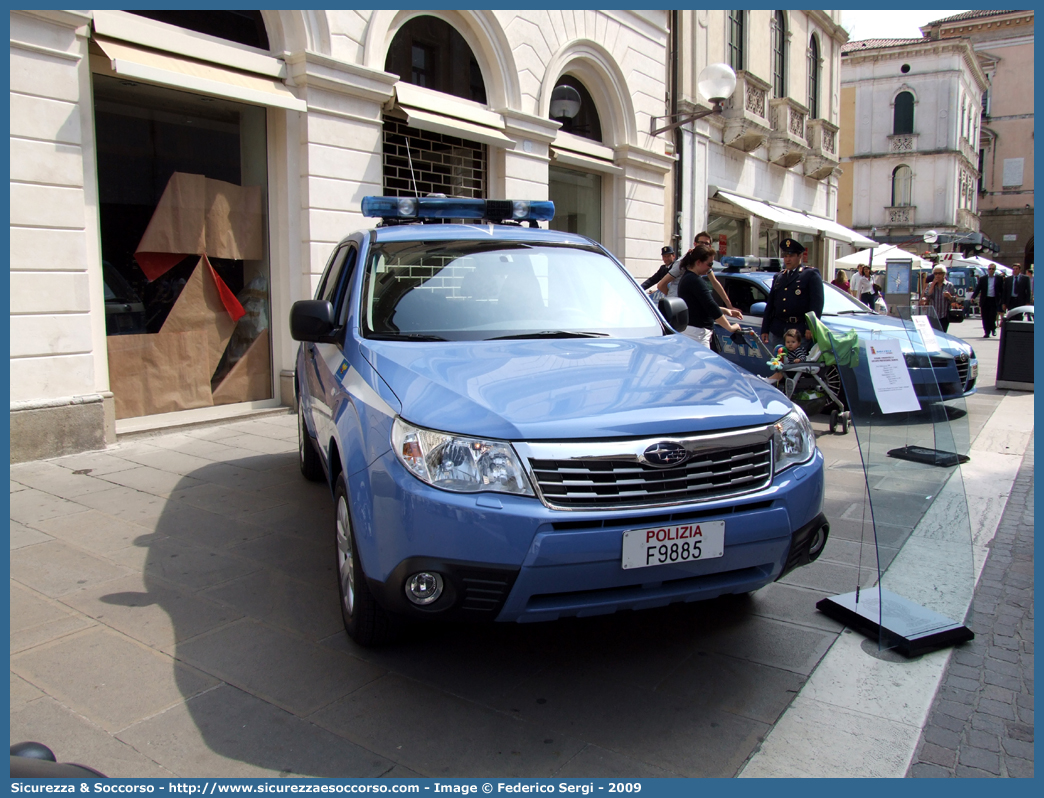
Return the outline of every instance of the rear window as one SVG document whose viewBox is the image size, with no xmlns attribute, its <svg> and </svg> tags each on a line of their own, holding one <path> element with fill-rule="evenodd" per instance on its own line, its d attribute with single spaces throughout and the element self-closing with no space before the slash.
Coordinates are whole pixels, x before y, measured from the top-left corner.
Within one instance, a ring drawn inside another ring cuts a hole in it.
<svg viewBox="0 0 1044 798">
<path fill-rule="evenodd" d="M 375 244 L 369 257 L 362 295 L 362 326 L 366 337 L 462 340 L 484 340 L 559 333 L 622 337 L 643 337 L 664 335 L 662 324 L 636 283 L 619 265 L 595 248 L 514 242 L 458 241 L 428 241 Z"/>
</svg>

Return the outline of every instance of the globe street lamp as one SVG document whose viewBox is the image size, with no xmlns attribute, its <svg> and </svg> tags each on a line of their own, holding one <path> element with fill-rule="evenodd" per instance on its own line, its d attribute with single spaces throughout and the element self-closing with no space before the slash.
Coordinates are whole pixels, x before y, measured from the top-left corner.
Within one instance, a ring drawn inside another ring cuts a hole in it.
<svg viewBox="0 0 1044 798">
<path fill-rule="evenodd" d="M 723 109 L 723 104 L 735 91 L 737 80 L 734 70 L 723 62 L 707 65 L 700 73 L 697 85 L 698 93 L 713 103 L 710 109 L 703 109 L 690 113 L 652 117 L 650 123 L 650 135 L 655 136 L 712 114 L 720 114 Z M 676 118 L 682 117 L 662 127 L 656 128 L 657 121 Z"/>
</svg>

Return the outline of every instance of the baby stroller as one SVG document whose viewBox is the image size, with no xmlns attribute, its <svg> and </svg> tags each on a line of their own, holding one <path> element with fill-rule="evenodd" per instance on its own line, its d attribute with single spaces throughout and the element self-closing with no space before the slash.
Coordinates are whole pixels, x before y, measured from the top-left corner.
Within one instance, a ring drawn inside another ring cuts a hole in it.
<svg viewBox="0 0 1044 798">
<path fill-rule="evenodd" d="M 826 330 L 818 324 L 812 328 L 815 343 L 805 359 L 799 362 L 783 364 L 780 370 L 784 377 L 777 385 L 783 393 L 810 416 L 829 411 L 830 417 L 829 431 L 834 434 L 840 424 L 842 434 L 847 434 L 851 419 L 850 413 L 846 408 L 841 396 L 843 392 L 840 373 L 835 363 L 834 352 L 829 340 L 821 340 L 816 330 L 821 334 Z M 776 356 L 753 330 L 743 329 L 746 345 L 756 347 L 766 363 Z"/>
</svg>

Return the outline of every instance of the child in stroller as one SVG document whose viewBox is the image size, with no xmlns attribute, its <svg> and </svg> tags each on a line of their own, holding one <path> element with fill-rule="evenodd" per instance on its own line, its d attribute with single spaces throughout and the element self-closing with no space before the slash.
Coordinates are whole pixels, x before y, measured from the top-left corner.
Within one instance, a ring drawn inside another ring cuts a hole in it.
<svg viewBox="0 0 1044 798">
<path fill-rule="evenodd" d="M 784 378 L 782 366 L 800 362 L 805 360 L 808 354 L 803 344 L 803 336 L 799 330 L 793 328 L 785 331 L 783 338 L 784 342 L 784 350 L 777 353 L 777 359 L 780 364 L 780 370 L 773 372 L 768 381 L 780 387 L 777 383 L 781 382 Z"/>
</svg>

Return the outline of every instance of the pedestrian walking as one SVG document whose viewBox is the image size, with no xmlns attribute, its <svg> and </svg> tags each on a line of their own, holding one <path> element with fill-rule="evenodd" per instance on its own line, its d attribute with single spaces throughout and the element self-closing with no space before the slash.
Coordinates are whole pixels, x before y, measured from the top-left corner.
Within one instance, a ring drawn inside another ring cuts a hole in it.
<svg viewBox="0 0 1044 798">
<path fill-rule="evenodd" d="M 921 304 L 933 308 L 937 317 L 938 324 L 942 331 L 946 332 L 950 323 L 949 314 L 950 305 L 956 295 L 956 290 L 953 284 L 946 279 L 946 267 L 938 263 L 933 269 L 933 280 L 929 282 L 922 297 Z"/>
<path fill-rule="evenodd" d="M 972 300 L 978 299 L 984 333 L 983 337 L 988 338 L 996 335 L 996 324 L 998 303 L 1003 296 L 1004 284 L 1004 275 L 997 274 L 995 265 L 990 264 L 987 268 L 987 274 L 980 276 L 976 288 L 971 297 Z"/>
<path fill-rule="evenodd" d="M 872 283 L 870 277 L 871 267 L 860 265 L 857 274 L 853 280 L 851 285 L 852 293 L 857 299 L 867 306 L 871 306 L 873 300 L 872 289 Z"/>
<path fill-rule="evenodd" d="M 713 262 L 713 251 L 702 245 L 697 245 L 678 261 L 682 273 L 678 287 L 678 296 L 684 300 L 689 310 L 689 324 L 683 333 L 709 348 L 715 323 L 733 333 L 741 331 L 740 326 L 730 319 L 727 309 L 719 306 L 715 298 L 709 282 L 705 277 L 711 270 Z"/>
<path fill-rule="evenodd" d="M 1025 305 L 1032 305 L 1033 301 L 1030 284 L 1030 277 L 1021 274 L 1021 264 L 1015 262 L 1012 266 L 1012 274 L 1005 282 L 1003 300 L 1003 307 L 1005 311 Z"/>
<path fill-rule="evenodd" d="M 773 348 L 782 343 L 785 330 L 791 328 L 798 329 L 809 342 L 813 336 L 807 326 L 806 313 L 813 312 L 818 316 L 822 315 L 824 298 L 822 277 L 816 269 L 800 269 L 801 255 L 805 248 L 797 241 L 787 238 L 779 245 L 785 269 L 775 276 L 769 295 L 761 329 L 762 340 Z"/>
</svg>

